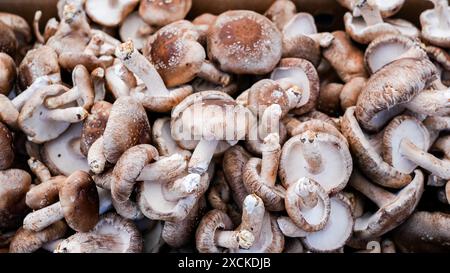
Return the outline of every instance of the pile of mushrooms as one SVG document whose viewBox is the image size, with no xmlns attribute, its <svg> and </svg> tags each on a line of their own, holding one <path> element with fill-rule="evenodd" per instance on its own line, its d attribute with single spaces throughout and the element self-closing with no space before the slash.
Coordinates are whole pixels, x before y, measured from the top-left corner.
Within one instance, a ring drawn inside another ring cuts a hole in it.
<svg viewBox="0 0 450 273">
<path fill-rule="evenodd" d="M 57 17 L 40 23 L 46 11 L 37 10 L 31 26 L 19 15 L 0 13 L 0 241 L 0 252 L 102 253 L 121 252 L 278 253 L 340 252 L 373 253 L 415 252 L 450 252 L 450 9 L 446 0 L 431 0 L 433 8 L 422 12 L 416 23 L 397 17 L 406 2 L 402 0 L 336 0 L 348 11 L 341 17 L 345 29 L 321 29 L 316 18 L 287 0 L 277 0 L 262 14 L 247 10 L 229 10 L 219 14 L 202 14 L 194 18 L 189 13 L 194 0 L 117 0 L 59 0 Z"/>
</svg>

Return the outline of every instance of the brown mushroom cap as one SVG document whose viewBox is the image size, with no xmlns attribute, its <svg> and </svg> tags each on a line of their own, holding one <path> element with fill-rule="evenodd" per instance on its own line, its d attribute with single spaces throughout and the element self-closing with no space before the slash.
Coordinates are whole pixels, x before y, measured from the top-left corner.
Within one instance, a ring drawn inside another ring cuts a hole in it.
<svg viewBox="0 0 450 273">
<path fill-rule="evenodd" d="M 298 135 L 294 136 L 284 144 L 281 155 L 279 173 L 282 183 L 286 187 L 304 177 L 312 179 L 316 181 L 328 192 L 334 193 L 339 191 L 344 188 L 349 178 L 352 171 L 352 158 L 347 143 L 332 134 L 328 133 L 309 130 Z"/>
<path fill-rule="evenodd" d="M 0 151 L 2 151 L 2 153 L 0 157 L 0 170 L 4 170 L 8 168 L 12 165 L 13 162 L 15 157 L 13 147 L 13 138 L 11 133 L 7 126 L 0 122 Z"/>
<path fill-rule="evenodd" d="M 421 171 L 417 170 L 416 169 L 414 178 L 409 184 L 395 194 L 381 188 L 361 179 L 351 181 L 350 185 L 359 191 L 376 203 L 379 208 L 378 211 L 372 214 L 370 213 L 364 215 L 356 219 L 354 230 L 354 237 L 360 239 L 366 240 L 378 237 L 397 227 L 409 217 L 415 209 L 422 195 L 424 188 L 424 177 Z"/>
<path fill-rule="evenodd" d="M 292 113 L 299 114 L 303 114 L 309 112 L 316 106 L 319 94 L 319 78 L 315 67 L 307 60 L 295 58 L 283 58 L 271 74 L 271 79 L 279 81 L 285 81 L 299 87 L 302 91 L 302 97 L 296 109 L 292 110 Z"/>
<path fill-rule="evenodd" d="M 52 241 L 62 238 L 66 233 L 68 229 L 67 224 L 63 221 L 59 221 L 54 223 L 48 227 L 40 231 L 33 231 L 22 228 L 19 229 L 16 233 L 10 244 L 9 249 L 10 253 L 30 253 L 34 252 L 40 248 L 45 244 Z"/>
<path fill-rule="evenodd" d="M 215 209 L 210 211 L 204 216 L 202 218 L 197 228 L 195 238 L 196 236 L 196 244 L 197 250 L 201 253 L 218 253 L 225 252 L 223 248 L 216 246 L 214 233 L 215 234 L 216 230 L 229 230 L 233 229 L 233 224 L 229 216 L 225 213 L 220 210 Z"/>
<path fill-rule="evenodd" d="M 336 71 L 339 76 L 344 82 L 348 82 L 350 80 L 355 77 L 366 77 L 366 72 L 364 66 L 364 57 L 363 52 L 356 47 L 352 42 L 348 35 L 343 31 L 336 31 L 332 33 L 334 38 L 330 46 L 322 50 L 323 56 L 331 65 Z"/>
<path fill-rule="evenodd" d="M 140 253 L 143 248 L 143 240 L 141 234 L 134 223 L 114 213 L 108 213 L 101 216 L 101 218 L 92 230 L 86 233 L 78 233 L 64 240 L 60 243 L 55 251 L 57 253 L 136 253 Z"/>
<path fill-rule="evenodd" d="M 0 12 L 0 21 L 7 25 L 7 26 L 11 28 L 14 33 L 18 43 L 18 50 L 22 49 L 28 45 L 32 38 L 31 29 L 27 21 L 22 17 L 18 15 L 10 13 L 2 12 Z"/>
<path fill-rule="evenodd" d="M 150 125 L 145 111 L 141 104 L 131 97 L 119 97 L 114 103 L 111 109 L 107 124 L 103 134 L 104 142 L 103 148 L 104 150 L 104 154 L 108 162 L 113 163 L 117 162 L 122 153 L 126 151 L 129 148 L 139 143 L 148 143 L 150 140 Z"/>
<path fill-rule="evenodd" d="M 218 63 L 221 70 L 238 74 L 265 74 L 273 70 L 281 57 L 282 49 L 281 33 L 271 21 L 265 17 L 252 11 L 237 10 L 225 12 L 218 16 L 208 35 L 208 55 L 211 60 Z"/>
<path fill-rule="evenodd" d="M 27 210 L 25 203 L 25 196 L 31 185 L 31 176 L 25 171 L 17 169 L 7 169 L 9 170 L 0 171 L 0 229 L 9 229 L 18 226 Z"/>
<path fill-rule="evenodd" d="M 48 46 L 43 45 L 43 46 L 28 51 L 21 63 L 19 67 L 19 80 L 21 88 L 24 89 L 29 86 L 38 78 L 42 76 L 56 74 L 60 74 L 60 69 L 58 61 L 58 56 L 54 49 Z"/>
<path fill-rule="evenodd" d="M 377 148 L 381 143 L 377 144 L 376 138 L 372 142 L 360 127 L 355 117 L 355 107 L 348 108 L 341 121 L 341 128 L 342 132 L 346 137 L 350 145 L 350 148 L 355 159 L 362 171 L 375 182 L 380 185 L 392 188 L 401 188 L 407 185 L 412 180 L 411 176 L 400 172 L 385 162 L 381 156 L 381 152 Z"/>
<path fill-rule="evenodd" d="M 0 38 L 1 36 L 0 43 L 0 52 L 3 52 L 13 57 L 15 57 L 18 45 L 17 42 L 15 35 L 12 29 L 7 25 L 1 21 L 0 22 Z"/>
<path fill-rule="evenodd" d="M 450 241 L 450 235 L 448 226 L 450 225 L 450 215 L 447 213 L 418 211 L 413 214 L 399 227 L 393 232 L 393 239 L 397 247 L 403 252 L 418 252 L 428 253 L 443 252 L 448 253 L 450 249 L 448 242 Z"/>
<path fill-rule="evenodd" d="M 112 107 L 111 103 L 104 101 L 99 101 L 94 103 L 88 116 L 84 121 L 81 135 L 80 144 L 80 150 L 83 155 L 87 156 L 90 147 L 99 137 L 103 135 L 109 116 Z"/>
<path fill-rule="evenodd" d="M 1 70 L 0 77 L 0 94 L 8 95 L 12 89 L 13 89 L 16 78 L 16 66 L 14 60 L 8 55 L 2 52 L 0 52 L 0 72 Z"/>
<path fill-rule="evenodd" d="M 436 68 L 428 59 L 418 59 L 404 58 L 393 62 L 385 66 L 372 75 L 361 92 L 357 104 L 355 112 L 358 120 L 363 128 L 370 131 L 377 131 L 390 119 L 403 110 L 402 103 L 406 103 L 412 99 L 436 78 Z"/>
<path fill-rule="evenodd" d="M 222 166 L 224 173 L 226 179 L 231 189 L 233 198 L 236 204 L 241 208 L 244 200 L 248 193 L 243 183 L 243 171 L 244 167 L 250 158 L 252 156 L 241 146 L 237 145 L 232 147 L 226 151 L 223 157 Z"/>
<path fill-rule="evenodd" d="M 74 171 L 66 180 L 60 191 L 59 196 L 62 211 L 67 224 L 73 229 L 80 232 L 86 232 L 92 229 L 97 223 L 99 219 L 99 199 L 97 189 L 95 184 L 91 177 L 88 173 L 81 171 Z"/>
<path fill-rule="evenodd" d="M 145 22 L 146 21 L 149 25 L 163 26 L 171 23 L 175 21 L 183 19 L 189 11 L 192 5 L 192 0 L 174 0 L 170 1 L 162 0 L 144 0 L 140 2 L 139 10 L 139 14 Z"/>
<path fill-rule="evenodd" d="M 317 109 L 325 113 L 330 115 L 335 116 L 339 114 L 341 105 L 340 104 L 340 95 L 343 89 L 344 85 L 339 83 L 328 83 L 321 86 L 317 104 Z"/>
<path fill-rule="evenodd" d="M 87 0 L 85 3 L 85 8 L 86 12 L 90 19 L 99 24 L 103 26 L 110 27 L 114 27 L 118 25 L 126 18 L 128 14 L 132 12 L 139 2 L 138 0 L 120 0 L 116 1 L 104 0 Z"/>
<path fill-rule="evenodd" d="M 362 77 L 355 77 L 346 83 L 343 87 L 340 93 L 339 97 L 341 109 L 344 111 L 348 108 L 357 104 L 357 101 L 361 92 L 366 82 L 368 80 Z"/>
</svg>

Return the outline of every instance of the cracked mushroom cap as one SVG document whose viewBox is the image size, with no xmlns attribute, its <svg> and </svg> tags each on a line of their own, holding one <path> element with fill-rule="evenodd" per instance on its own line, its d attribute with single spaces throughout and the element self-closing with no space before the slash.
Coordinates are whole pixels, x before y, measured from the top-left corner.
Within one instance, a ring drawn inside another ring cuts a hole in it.
<svg viewBox="0 0 450 273">
<path fill-rule="evenodd" d="M 430 135 L 426 127 L 417 119 L 411 116 L 402 115 L 396 117 L 388 124 L 384 130 L 382 151 L 384 160 L 389 164 L 399 171 L 407 174 L 412 172 L 416 169 L 418 165 L 410 160 L 401 153 L 401 142 L 406 139 L 414 143 L 417 147 L 425 152 L 427 151 L 430 145 Z"/>
<path fill-rule="evenodd" d="M 403 104 L 411 100 L 431 83 L 436 77 L 436 69 L 433 63 L 426 59 L 422 59 L 404 58 L 388 64 L 379 70 L 369 78 L 358 99 L 355 111 L 357 119 L 363 128 L 369 131 L 379 131 L 384 124 L 403 110 Z"/>
<path fill-rule="evenodd" d="M 312 179 L 316 181 L 329 193 L 335 193 L 343 189 L 347 183 L 352 171 L 352 158 L 347 143 L 332 134 L 325 132 L 308 130 L 289 139 L 283 146 L 280 160 L 279 175 L 283 184 L 286 188 L 293 183 L 304 177 Z"/>
<path fill-rule="evenodd" d="M 83 122 L 80 143 L 80 150 L 83 155 L 87 157 L 88 151 L 91 146 L 98 138 L 102 136 L 105 130 L 112 106 L 112 104 L 108 102 L 104 101 L 99 101 L 94 103 L 87 118 Z"/>
<path fill-rule="evenodd" d="M 48 46 L 43 45 L 35 49 L 29 50 L 25 56 L 20 64 L 18 72 L 19 74 L 19 83 L 22 89 L 25 89 L 33 83 L 37 79 L 43 76 L 55 74 L 60 74 L 60 67 L 58 61 L 58 56 L 54 49 Z"/>
<path fill-rule="evenodd" d="M 139 50 L 143 49 L 149 36 L 156 30 L 146 23 L 138 13 L 139 12 L 134 12 L 127 16 L 126 18 L 122 23 L 119 30 L 119 35 L 122 41 L 124 42 L 130 39 L 132 40 L 136 48 Z"/>
<path fill-rule="evenodd" d="M 382 17 L 385 18 L 389 17 L 398 13 L 403 6 L 405 0 L 375 0 L 374 2 L 380 11 Z M 343 6 L 351 11 L 353 11 L 358 1 L 356 0 L 337 0 L 337 2 Z"/>
<path fill-rule="evenodd" d="M 296 108 L 292 110 L 292 113 L 300 115 L 308 112 L 315 108 L 319 95 L 319 77 L 315 68 L 310 62 L 304 59 L 292 58 L 285 58 L 280 60 L 279 65 L 271 72 L 271 79 L 276 81 L 289 83 L 295 85 L 302 91 L 301 95 L 301 99 Z"/>
<path fill-rule="evenodd" d="M 124 152 L 129 148 L 140 143 L 149 143 L 150 139 L 151 130 L 147 115 L 143 106 L 131 97 L 121 97 L 116 99 L 111 109 L 109 117 L 103 135 L 103 150 L 107 161 L 111 163 L 116 163 L 120 156 Z"/>
<path fill-rule="evenodd" d="M 237 10 L 225 12 L 218 16 L 208 35 L 208 55 L 211 60 L 218 63 L 221 70 L 237 74 L 265 74 L 272 71 L 280 59 L 282 54 L 282 36 L 280 32 L 272 22 L 262 15 L 251 11 Z"/>
<path fill-rule="evenodd" d="M 139 10 L 139 14 L 145 22 L 146 22 L 150 25 L 162 26 L 167 25 L 175 21 L 184 19 L 187 14 L 191 8 L 192 4 L 192 0 L 173 0 L 169 1 L 165 0 L 144 0 L 140 2 Z"/>
<path fill-rule="evenodd" d="M 25 197 L 31 185 L 31 176 L 25 171 L 17 169 L 7 169 L 9 170 L 0 171 L 0 229 L 7 229 L 19 226 L 27 210 L 25 202 Z"/>
<path fill-rule="evenodd" d="M 414 47 L 418 46 L 416 42 L 410 38 L 402 35 L 395 35 L 389 34 L 378 37 L 371 42 L 366 49 L 364 57 L 365 65 L 370 74 L 372 74 L 376 72 L 387 64 L 404 56 L 404 54 L 410 49 Z M 421 57 L 425 57 L 427 53 L 418 50 L 418 53 L 422 53 Z"/>
<path fill-rule="evenodd" d="M 10 167 L 13 163 L 15 156 L 13 146 L 13 137 L 10 131 L 7 126 L 0 122 L 0 151 L 2 151 L 2 154 L 0 156 L 0 170 L 4 170 Z"/>
<path fill-rule="evenodd" d="M 449 246 L 450 236 L 449 228 L 450 222 L 450 214 L 439 212 L 432 212 L 418 211 L 412 215 L 399 227 L 394 231 L 393 238 L 396 245 L 402 252 L 413 253 L 415 252 L 420 253 L 430 253 L 443 252 L 448 253 L 450 250 L 450 244 Z"/>
<path fill-rule="evenodd" d="M 0 52 L 0 94 L 8 95 L 13 88 L 15 83 L 17 74 L 16 67 L 14 60 L 8 55 L 4 53 Z"/>
<path fill-rule="evenodd" d="M 449 19 L 450 9 L 448 6 L 448 2 L 444 0 L 430 0 L 434 5 L 434 9 L 430 9 L 425 11 L 421 13 L 420 18 L 420 23 L 422 27 L 422 38 L 428 42 L 439 47 L 450 48 L 450 36 L 448 32 L 450 27 L 450 23 Z"/>
<path fill-rule="evenodd" d="M 99 198 L 96 186 L 93 180 L 89 174 L 83 171 L 74 171 L 66 180 L 59 193 L 59 199 L 64 217 L 68 225 L 74 230 L 81 232 L 86 232 L 92 229 L 97 224 L 99 217 Z"/>
<path fill-rule="evenodd" d="M 63 221 L 58 221 L 40 231 L 34 231 L 25 229 L 22 227 L 18 230 L 11 241 L 9 249 L 10 253 L 31 253 L 36 251 L 40 248 L 45 244 L 59 239 L 63 237 L 67 233 L 68 229 L 67 224 Z"/>
<path fill-rule="evenodd" d="M 354 237 L 360 239 L 370 239 L 378 237 L 384 234 L 398 226 L 408 218 L 416 208 L 424 190 L 424 176 L 420 170 L 416 170 L 414 178 L 408 185 L 394 194 L 382 189 L 371 191 L 372 197 L 370 197 L 379 207 L 375 213 L 367 213 L 355 220 Z M 357 183 L 352 182 L 351 185 L 359 191 L 363 192 L 372 190 L 354 185 Z"/>
<path fill-rule="evenodd" d="M 80 145 L 82 129 L 82 123 L 77 123 L 71 125 L 64 133 L 57 138 L 47 142 L 41 147 L 41 157 L 44 162 L 52 172 L 63 175 L 68 176 L 75 171 L 80 170 L 88 172 L 89 171 L 89 167 L 86 156 L 81 153 Z"/>
<path fill-rule="evenodd" d="M 90 19 L 99 24 L 106 27 L 114 27 L 118 25 L 126 18 L 128 14 L 132 12 L 139 2 L 139 0 L 113 0 L 115 1 L 107 0 L 86 0 L 85 4 L 85 8 L 86 12 Z"/>
<path fill-rule="evenodd" d="M 124 218 L 114 213 L 108 213 L 101 216 L 101 218 L 92 230 L 86 233 L 77 233 L 61 242 L 56 249 L 54 253 L 138 253 L 142 252 L 143 246 L 143 240 L 141 234 L 137 228 L 133 221 Z"/>
<path fill-rule="evenodd" d="M 74 103 L 63 105 L 68 108 L 49 109 L 45 105 L 45 100 L 51 96 L 57 96 L 66 92 L 67 88 L 61 85 L 51 85 L 42 88 L 35 93 L 24 105 L 19 115 L 18 120 L 19 126 L 23 132 L 27 135 L 30 140 L 36 143 L 42 143 L 56 138 L 69 128 L 70 124 L 82 121 L 87 115 L 87 111 L 80 107 L 67 107 L 70 106 L 74 106 Z"/>
</svg>

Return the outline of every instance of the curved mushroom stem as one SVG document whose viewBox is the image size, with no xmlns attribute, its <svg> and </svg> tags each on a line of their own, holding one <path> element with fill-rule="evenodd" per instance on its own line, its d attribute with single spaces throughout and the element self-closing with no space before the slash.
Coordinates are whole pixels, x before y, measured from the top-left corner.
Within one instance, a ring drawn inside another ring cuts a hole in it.
<svg viewBox="0 0 450 273">
<path fill-rule="evenodd" d="M 84 53 L 92 55 L 97 56 L 101 55 L 101 48 L 105 41 L 104 35 L 101 34 L 101 33 L 98 33 L 94 34 L 84 50 Z"/>
<path fill-rule="evenodd" d="M 303 156 L 306 162 L 308 171 L 313 174 L 315 174 L 319 173 L 323 170 L 322 157 L 322 156 L 319 150 L 318 150 L 314 140 L 315 136 L 315 132 L 309 130 L 304 133 L 304 137 L 302 137 L 301 141 L 306 144 L 302 146 L 304 150 Z"/>
<path fill-rule="evenodd" d="M 308 93 L 305 97 L 306 92 L 303 90 L 298 86 L 292 83 L 290 79 L 288 78 L 282 78 L 277 80 L 277 81 L 287 94 L 288 100 L 289 109 L 297 108 L 302 106 L 308 102 L 310 97 Z M 288 68 L 278 68 L 278 70 L 288 70 Z"/>
<path fill-rule="evenodd" d="M 377 241 L 371 241 L 367 243 L 366 250 L 357 251 L 357 253 L 381 253 L 381 246 L 379 242 Z"/>
<path fill-rule="evenodd" d="M 437 15 L 439 23 L 439 27 L 442 29 L 450 29 L 450 22 L 449 17 L 450 19 L 450 14 L 448 10 L 448 1 L 446 0 L 430 0 L 434 5 L 434 9 Z"/>
<path fill-rule="evenodd" d="M 327 32 L 321 32 L 323 33 L 318 33 L 306 35 L 312 39 L 323 48 L 329 47 L 334 39 L 334 37 L 331 33 Z"/>
<path fill-rule="evenodd" d="M 255 238 L 259 237 L 262 227 L 265 210 L 264 204 L 261 198 L 254 194 L 250 194 L 244 199 L 242 213 L 242 221 L 240 227 L 239 225 L 239 230 L 247 230 L 251 232 Z"/>
<path fill-rule="evenodd" d="M 24 229 L 36 231 L 40 231 L 54 223 L 64 218 L 62 208 L 60 202 L 58 202 L 51 205 L 41 209 L 33 212 L 29 214 L 24 218 L 23 225 Z"/>
<path fill-rule="evenodd" d="M 48 20 L 44 30 L 44 40 L 46 41 L 55 34 L 58 30 L 60 23 L 54 17 Z"/>
<path fill-rule="evenodd" d="M 264 139 L 270 134 L 274 133 L 279 134 L 280 130 L 280 120 L 282 113 L 281 107 L 277 104 L 272 104 L 264 110 L 264 111 L 261 118 L 260 125 L 258 126 L 259 132 L 259 137 L 260 139 Z"/>
<path fill-rule="evenodd" d="M 365 22 L 368 26 L 375 25 L 380 23 L 384 23 L 379 9 L 377 5 L 374 0 L 359 0 L 356 4 L 353 12 L 353 16 L 362 16 Z"/>
<path fill-rule="evenodd" d="M 295 187 L 295 193 L 300 197 L 299 200 L 301 204 L 301 206 L 308 209 L 308 208 L 312 208 L 316 206 L 319 200 L 319 198 L 316 192 L 311 188 L 309 183 L 309 179 L 308 179 L 304 177 L 299 180 L 300 183 L 297 184 L 297 187 Z"/>
<path fill-rule="evenodd" d="M 91 146 L 88 152 L 88 154 L 87 158 L 90 169 L 90 170 L 96 174 L 98 174 L 102 173 L 105 167 L 106 163 L 106 158 L 104 154 L 103 147 L 103 136 L 97 139 Z"/>
<path fill-rule="evenodd" d="M 197 76 L 206 80 L 213 83 L 219 84 L 223 86 L 228 86 L 231 80 L 231 76 L 228 74 L 217 69 L 212 63 L 208 61 L 204 61 L 201 66 L 200 70 L 197 74 Z"/>
<path fill-rule="evenodd" d="M 77 87 L 76 86 L 58 96 L 52 97 L 47 98 L 44 103 L 46 107 L 50 109 L 54 109 L 58 108 L 75 101 L 79 99 L 80 97 L 80 93 Z"/>
<path fill-rule="evenodd" d="M 442 116 L 450 114 L 450 89 L 445 86 L 445 89 L 439 90 L 425 90 L 419 93 L 414 99 L 407 103 L 407 108 L 412 111 L 420 114 L 431 115 L 429 116 L 437 115 Z"/>
<path fill-rule="evenodd" d="M 421 167 L 435 175 L 444 179 L 450 179 L 450 161 L 445 159 L 441 160 L 421 149 L 408 139 L 403 139 L 400 143 L 400 150 L 401 154 L 407 158 Z"/>
<path fill-rule="evenodd" d="M 200 182 L 201 176 L 198 174 L 192 173 L 194 174 L 189 174 L 181 178 L 177 179 L 173 182 L 166 183 L 162 188 L 163 194 L 166 200 L 171 201 L 177 201 L 188 196 L 197 191 L 200 186 Z"/>
<path fill-rule="evenodd" d="M 121 44 L 117 47 L 115 55 L 119 58 L 126 67 L 135 74 L 143 81 L 149 91 L 150 90 L 156 96 L 168 97 L 170 93 L 165 84 L 163 80 L 154 67 L 143 55 L 136 50 L 132 41 L 131 40 Z"/>
<path fill-rule="evenodd" d="M 70 108 L 59 109 L 55 109 L 51 110 L 46 113 L 44 118 L 49 119 L 55 121 L 63 121 L 71 123 L 76 123 L 81 121 L 85 119 L 88 115 L 88 113 L 84 108 L 80 107 L 68 107 Z"/>
<path fill-rule="evenodd" d="M 372 201 L 379 207 L 382 207 L 390 203 L 395 199 L 396 195 L 382 188 L 377 186 L 369 181 L 358 172 L 354 170 L 350 178 L 349 183 L 353 188 L 357 190 Z"/>
<path fill-rule="evenodd" d="M 102 101 L 104 100 L 106 95 L 105 80 L 105 71 L 102 67 L 98 67 L 91 72 L 91 76 L 94 88 L 94 92 L 95 94 L 94 98 L 94 102 Z"/>
<path fill-rule="evenodd" d="M 42 183 L 48 181 L 51 177 L 51 175 L 49 169 L 41 162 L 35 158 L 31 157 L 27 162 L 30 169 L 37 177 L 40 181 Z"/>
<path fill-rule="evenodd" d="M 218 140 L 209 140 L 201 139 L 197 145 L 192 155 L 188 164 L 188 169 L 189 173 L 197 173 L 201 175 L 206 172 L 208 168 L 218 144 Z"/>
<path fill-rule="evenodd" d="M 45 43 L 45 40 L 43 36 L 40 31 L 39 23 L 42 16 L 42 12 L 43 11 L 39 10 L 35 12 L 35 13 L 33 21 L 33 29 L 36 39 L 38 43 L 43 44 Z"/>
<path fill-rule="evenodd" d="M 253 244 L 255 239 L 252 233 L 247 230 L 229 231 L 217 230 L 215 234 L 215 238 L 214 238 L 216 245 L 224 248 L 231 249 L 236 249 L 241 248 L 246 249 L 250 248 Z"/>
<path fill-rule="evenodd" d="M 267 185 L 274 186 L 276 181 L 278 168 L 281 152 L 281 147 L 279 143 L 279 137 L 278 133 L 272 133 L 267 136 L 264 140 L 262 147 L 262 155 L 260 177 Z"/>
<path fill-rule="evenodd" d="M 59 73 L 55 73 L 55 74 L 44 76 L 38 78 L 25 90 L 18 95 L 11 101 L 15 108 L 19 111 L 21 110 L 21 109 L 27 100 L 28 101 L 37 91 L 43 87 L 60 81 L 60 77 Z M 57 85 L 62 88 L 63 88 L 62 85 Z"/>
<path fill-rule="evenodd" d="M 136 180 L 138 181 L 155 182 L 161 182 L 163 183 L 168 182 L 183 174 L 186 168 L 187 164 L 187 160 L 182 155 L 178 154 L 174 154 L 168 157 L 164 157 L 152 163 L 145 166 Z"/>
</svg>

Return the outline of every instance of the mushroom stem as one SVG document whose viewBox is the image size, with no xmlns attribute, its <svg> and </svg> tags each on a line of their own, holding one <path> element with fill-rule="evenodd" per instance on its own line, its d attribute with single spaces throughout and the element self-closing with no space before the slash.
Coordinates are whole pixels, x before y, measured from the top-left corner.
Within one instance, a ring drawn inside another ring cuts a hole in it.
<svg viewBox="0 0 450 273">
<path fill-rule="evenodd" d="M 42 182 L 44 182 L 48 181 L 51 177 L 51 175 L 49 169 L 41 162 L 35 158 L 31 157 L 27 162 L 29 166 L 31 171 L 35 174 L 42 184 Z"/>
<path fill-rule="evenodd" d="M 87 158 L 90 169 L 90 170 L 96 174 L 98 174 L 102 173 L 105 167 L 106 163 L 106 158 L 103 151 L 103 136 L 97 139 L 91 146 L 88 152 L 88 154 Z"/>
<path fill-rule="evenodd" d="M 276 133 L 272 133 L 267 136 L 264 140 L 262 148 L 262 153 L 261 168 L 260 175 L 263 182 L 268 185 L 274 186 L 276 181 L 278 168 L 281 152 L 281 147 L 279 143 L 279 135 Z"/>
<path fill-rule="evenodd" d="M 213 83 L 219 84 L 223 86 L 228 86 L 231 80 L 231 76 L 228 74 L 223 72 L 216 68 L 212 63 L 208 61 L 204 61 L 201 66 L 197 76 Z"/>
<path fill-rule="evenodd" d="M 11 101 L 14 106 L 19 112 L 21 108 L 22 108 L 26 101 L 28 101 L 39 89 L 52 83 L 58 82 L 60 80 L 60 76 L 58 72 L 54 74 L 37 78 L 26 90 L 25 90 L 18 95 Z"/>
<path fill-rule="evenodd" d="M 272 104 L 264 110 L 264 111 L 261 118 L 260 125 L 258 126 L 259 132 L 259 137 L 260 139 L 264 139 L 270 134 L 274 133 L 278 134 L 280 131 L 280 120 L 282 113 L 281 107 L 277 104 Z"/>
<path fill-rule="evenodd" d="M 442 29 L 450 29 L 450 19 L 449 21 L 450 14 L 448 10 L 448 1 L 446 0 L 430 0 L 432 1 L 434 5 L 434 9 L 437 15 L 439 23 L 439 27 Z"/>
<path fill-rule="evenodd" d="M 236 249 L 241 248 L 248 249 L 254 242 L 254 238 L 251 232 L 246 230 L 234 231 L 227 231 L 217 230 L 215 234 L 215 241 L 216 245 L 224 248 L 231 249 Z"/>
<path fill-rule="evenodd" d="M 188 164 L 188 169 L 189 173 L 197 173 L 201 175 L 206 172 L 208 168 L 218 144 L 218 140 L 209 140 L 201 139 L 197 145 L 194 151 Z"/>
<path fill-rule="evenodd" d="M 327 32 L 321 32 L 323 33 L 318 33 L 306 35 L 312 39 L 323 48 L 329 47 L 334 39 L 334 37 L 331 33 Z"/>
<path fill-rule="evenodd" d="M 298 183 L 296 188 L 295 189 L 295 193 L 300 197 L 299 199 L 301 203 L 301 206 L 305 208 L 312 208 L 316 206 L 318 202 L 319 199 L 317 193 L 310 188 L 309 185 L 309 179 L 308 179 L 304 177 L 300 179 L 300 183 Z"/>
<path fill-rule="evenodd" d="M 298 128 L 301 124 L 301 122 L 297 119 L 293 117 L 288 116 L 282 119 L 282 123 L 283 123 L 286 129 L 287 133 L 291 136 L 293 136 L 293 132 L 294 134 L 297 127 Z"/>
<path fill-rule="evenodd" d="M 76 86 L 58 96 L 52 97 L 50 97 L 45 100 L 45 106 L 50 109 L 55 109 L 61 107 L 74 101 L 75 101 L 80 98 L 80 92 L 79 92 L 77 87 Z"/>
<path fill-rule="evenodd" d="M 154 67 L 143 55 L 136 50 L 132 41 L 127 42 L 123 43 L 116 48 L 116 55 L 128 69 L 138 76 L 144 83 L 149 90 L 156 96 L 160 96 L 167 97 L 170 93 L 167 88 L 163 80 Z"/>
<path fill-rule="evenodd" d="M 354 171 L 351 176 L 349 183 L 353 188 L 357 190 L 372 201 L 379 207 L 383 207 L 385 205 L 391 203 L 395 199 L 396 195 L 382 188 L 377 186 L 369 181 L 364 177 L 357 171 Z"/>
<path fill-rule="evenodd" d="M 450 90 L 446 86 L 445 89 L 439 90 L 425 90 L 421 92 L 412 100 L 407 104 L 407 108 L 412 111 L 420 114 L 431 115 L 429 116 L 437 115 L 442 116 L 450 114 Z"/>
<path fill-rule="evenodd" d="M 45 43 L 45 40 L 43 36 L 40 31 L 39 24 L 39 22 L 42 16 L 42 12 L 43 11 L 39 10 L 37 11 L 36 11 L 34 16 L 33 23 L 33 28 L 36 39 L 38 43 L 43 44 Z"/>
<path fill-rule="evenodd" d="M 375 24 L 383 23 L 383 20 L 381 14 L 377 5 L 374 0 L 360 0 L 356 5 L 355 10 L 354 8 L 353 16 L 362 16 L 365 22 L 368 26 L 377 25 Z"/>
<path fill-rule="evenodd" d="M 304 134 L 305 138 L 302 138 L 302 142 L 304 143 L 303 147 L 304 151 L 303 156 L 307 166 L 306 166 L 309 172 L 313 174 L 317 174 L 321 172 L 323 170 L 322 157 L 322 156 L 316 145 L 314 140 L 315 136 L 315 132 L 307 130 Z"/>
<path fill-rule="evenodd" d="M 265 213 L 265 209 L 263 201 L 255 194 L 252 194 L 247 196 L 244 200 L 242 212 L 242 221 L 240 227 L 239 225 L 239 230 L 244 231 L 242 230 L 247 230 L 251 232 L 255 238 L 259 237 L 262 228 L 264 215 Z"/>
<path fill-rule="evenodd" d="M 45 118 L 48 119 L 55 121 L 62 121 L 71 123 L 75 123 L 79 122 L 83 120 L 87 117 L 88 113 L 86 110 L 81 107 L 68 107 L 70 108 L 58 109 L 54 109 L 49 111 L 45 114 Z"/>
<path fill-rule="evenodd" d="M 54 223 L 64 218 L 62 208 L 60 202 L 58 202 L 51 205 L 41 209 L 33 212 L 29 214 L 24 218 L 23 225 L 24 229 L 36 231 L 40 231 Z"/>
<path fill-rule="evenodd" d="M 98 67 L 91 72 L 91 76 L 94 88 L 95 96 L 94 98 L 94 102 L 103 101 L 105 98 L 106 94 L 105 81 L 104 76 L 105 78 L 105 71 L 102 67 Z"/>
<path fill-rule="evenodd" d="M 159 159 L 158 161 L 152 163 L 145 166 L 136 180 L 138 181 L 155 182 L 166 182 L 170 181 L 183 174 L 185 170 L 187 165 L 187 161 L 182 155 L 178 154 L 173 154 L 173 155 Z"/>
<path fill-rule="evenodd" d="M 84 53 L 92 55 L 97 56 L 101 55 L 101 48 L 104 43 L 105 43 L 105 39 L 103 35 L 99 33 L 97 33 L 92 36 L 92 37 L 84 50 Z"/>
<path fill-rule="evenodd" d="M 441 160 L 421 149 L 408 139 L 403 139 L 400 143 L 400 150 L 401 154 L 407 158 L 421 167 L 435 175 L 444 179 L 450 179 L 450 160 Z"/>
<path fill-rule="evenodd" d="M 181 178 L 177 179 L 172 183 L 165 184 L 163 187 L 163 193 L 166 200 L 171 201 L 177 201 L 190 195 L 195 192 L 199 189 L 201 176 L 195 173 L 193 174 L 189 174 Z"/>
</svg>

